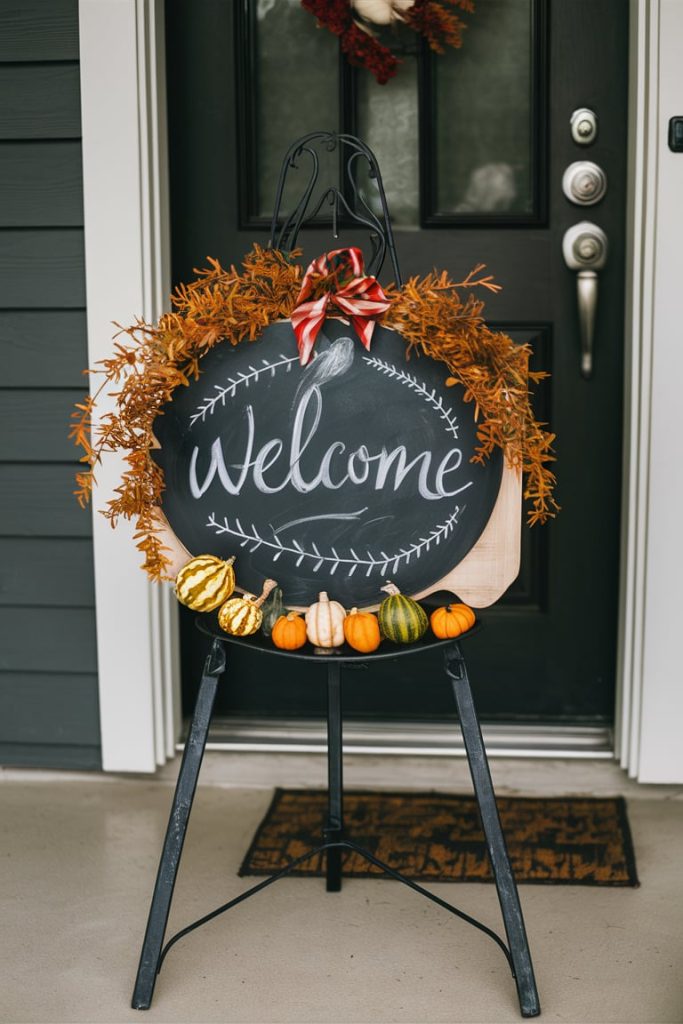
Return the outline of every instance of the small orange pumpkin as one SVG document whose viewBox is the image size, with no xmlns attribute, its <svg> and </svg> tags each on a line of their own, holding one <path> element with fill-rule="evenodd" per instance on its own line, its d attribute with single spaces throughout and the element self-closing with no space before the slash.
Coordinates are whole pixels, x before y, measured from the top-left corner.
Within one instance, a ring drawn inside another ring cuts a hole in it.
<svg viewBox="0 0 683 1024">
<path fill-rule="evenodd" d="M 375 651 L 380 646 L 381 638 L 377 617 L 373 613 L 360 612 L 354 607 L 344 620 L 343 625 L 345 639 L 352 648 L 362 653 L 369 653 Z"/>
<path fill-rule="evenodd" d="M 277 618 L 271 632 L 271 638 L 276 647 L 283 650 L 295 650 L 305 645 L 307 637 L 305 620 L 296 612 L 290 612 Z"/>
<path fill-rule="evenodd" d="M 442 639 L 454 638 L 469 630 L 474 625 L 476 618 L 474 611 L 468 605 L 455 603 L 437 609 L 430 615 L 430 623 L 433 631 L 437 638 Z"/>
</svg>

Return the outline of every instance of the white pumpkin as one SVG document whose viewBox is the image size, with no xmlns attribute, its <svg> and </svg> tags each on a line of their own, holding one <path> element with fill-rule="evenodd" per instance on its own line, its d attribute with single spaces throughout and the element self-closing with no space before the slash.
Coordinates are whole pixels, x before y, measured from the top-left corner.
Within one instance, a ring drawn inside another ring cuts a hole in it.
<svg viewBox="0 0 683 1024">
<path fill-rule="evenodd" d="M 343 625 L 346 614 L 345 610 L 339 602 L 330 601 L 327 592 L 321 592 L 317 603 L 312 604 L 306 613 L 305 618 L 308 639 L 314 645 L 321 648 L 330 648 L 339 646 L 344 643 L 344 634 Z"/>
</svg>

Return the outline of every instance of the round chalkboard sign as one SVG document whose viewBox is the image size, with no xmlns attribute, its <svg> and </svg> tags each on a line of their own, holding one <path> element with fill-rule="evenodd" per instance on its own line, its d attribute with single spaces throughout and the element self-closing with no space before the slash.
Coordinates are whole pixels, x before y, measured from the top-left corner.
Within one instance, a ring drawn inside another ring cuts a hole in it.
<svg viewBox="0 0 683 1024">
<path fill-rule="evenodd" d="M 238 586 L 258 593 L 266 576 L 278 579 L 289 605 L 309 605 L 323 589 L 346 606 L 374 604 L 383 597 L 379 589 L 390 579 L 408 594 L 421 593 L 438 583 L 473 547 L 489 519 L 500 488 L 503 458 L 498 450 L 484 465 L 470 463 L 477 443 L 472 404 L 463 403 L 461 388 L 445 388 L 445 364 L 425 357 L 406 359 L 406 342 L 395 332 L 375 326 L 370 352 L 363 348 L 351 327 L 338 320 L 327 320 L 317 339 L 313 361 L 301 368 L 291 323 L 273 323 L 255 343 L 219 344 L 202 361 L 200 379 L 177 391 L 154 425 L 159 447 L 153 454 L 166 475 L 162 509 L 176 537 L 192 555 L 210 553 L 224 557 L 235 555 Z"/>
</svg>

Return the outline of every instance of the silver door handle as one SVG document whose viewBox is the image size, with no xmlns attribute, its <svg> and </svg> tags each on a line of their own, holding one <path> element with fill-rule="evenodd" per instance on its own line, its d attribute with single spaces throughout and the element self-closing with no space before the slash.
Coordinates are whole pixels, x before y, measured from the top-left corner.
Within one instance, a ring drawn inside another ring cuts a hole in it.
<svg viewBox="0 0 683 1024">
<path fill-rule="evenodd" d="M 586 379 L 591 378 L 593 370 L 594 334 L 598 295 L 598 271 L 605 267 L 607 256 L 607 236 L 601 228 L 589 222 L 580 222 L 570 227 L 565 233 L 562 244 L 564 258 L 568 269 L 577 271 L 577 295 L 580 344 L 580 373 Z"/>
</svg>

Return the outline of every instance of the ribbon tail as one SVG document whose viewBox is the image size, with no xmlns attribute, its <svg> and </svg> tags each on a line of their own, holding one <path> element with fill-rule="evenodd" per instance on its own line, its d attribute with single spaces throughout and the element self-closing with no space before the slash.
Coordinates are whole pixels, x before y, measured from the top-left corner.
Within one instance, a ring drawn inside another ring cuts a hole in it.
<svg viewBox="0 0 683 1024">
<path fill-rule="evenodd" d="M 328 302 L 328 296 L 324 296 L 316 302 L 304 303 L 292 312 L 290 318 L 296 338 L 300 361 L 300 365 L 304 366 L 310 361 L 317 336 L 325 319 Z"/>
<path fill-rule="evenodd" d="M 375 321 L 362 316 L 353 316 L 351 319 L 352 325 L 365 349 L 368 351 L 370 350 L 372 336 L 374 331 Z"/>
</svg>

